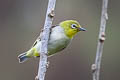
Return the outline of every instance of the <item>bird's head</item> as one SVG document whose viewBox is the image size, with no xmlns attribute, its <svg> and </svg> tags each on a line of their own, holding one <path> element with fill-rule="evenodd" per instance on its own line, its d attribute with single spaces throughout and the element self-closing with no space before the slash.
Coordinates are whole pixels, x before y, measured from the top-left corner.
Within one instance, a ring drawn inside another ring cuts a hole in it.
<svg viewBox="0 0 120 80">
<path fill-rule="evenodd" d="M 86 29 L 82 28 L 78 22 L 74 20 L 68 20 L 61 22 L 60 25 L 64 30 L 66 35 L 70 38 L 73 38 L 71 37 L 75 36 L 75 34 L 81 31 L 86 31 Z"/>
</svg>

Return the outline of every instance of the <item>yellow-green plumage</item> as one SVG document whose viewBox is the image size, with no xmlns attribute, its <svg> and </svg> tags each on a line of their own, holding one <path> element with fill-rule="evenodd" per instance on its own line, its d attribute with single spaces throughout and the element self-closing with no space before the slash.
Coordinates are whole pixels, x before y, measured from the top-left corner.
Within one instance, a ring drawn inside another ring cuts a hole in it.
<svg viewBox="0 0 120 80">
<path fill-rule="evenodd" d="M 78 33 L 80 31 L 85 31 L 85 29 L 81 27 L 79 23 L 77 21 L 73 20 L 67 20 L 60 23 L 60 24 L 56 26 L 51 28 L 51 31 L 48 43 L 48 56 L 50 56 L 58 52 L 63 50 L 63 49 L 67 47 L 70 42 L 77 32 Z M 23 53 L 24 55 L 21 54 L 17 57 L 19 58 L 19 62 L 24 62 L 22 61 L 28 60 L 26 59 L 33 56 L 35 57 L 40 56 L 41 43 L 40 36 L 35 42 L 31 49 L 29 50 L 25 53 Z M 42 31 L 41 34 L 42 36 Z"/>
<path fill-rule="evenodd" d="M 66 20 L 68 21 L 64 21 L 60 23 L 60 26 L 64 28 L 65 34 L 70 38 L 71 38 L 78 32 L 80 31 L 76 28 L 79 28 L 81 27 L 79 23 L 77 21 L 73 20 Z M 71 27 L 74 23 L 76 26 L 77 27 L 73 29 L 71 29 Z"/>
</svg>

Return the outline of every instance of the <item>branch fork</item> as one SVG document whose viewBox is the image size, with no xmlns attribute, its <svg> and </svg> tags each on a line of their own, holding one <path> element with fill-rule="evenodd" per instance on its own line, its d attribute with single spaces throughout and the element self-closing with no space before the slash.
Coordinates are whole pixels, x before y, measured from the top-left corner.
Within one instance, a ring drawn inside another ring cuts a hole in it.
<svg viewBox="0 0 120 80">
<path fill-rule="evenodd" d="M 50 13 L 47 15 L 51 18 L 53 18 L 55 16 L 54 9 L 52 9 Z"/>
</svg>

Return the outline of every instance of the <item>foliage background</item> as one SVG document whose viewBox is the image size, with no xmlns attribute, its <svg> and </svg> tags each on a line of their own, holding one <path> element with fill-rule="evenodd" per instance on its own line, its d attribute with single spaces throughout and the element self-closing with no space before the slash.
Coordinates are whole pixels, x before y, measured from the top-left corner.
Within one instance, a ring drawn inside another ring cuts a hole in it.
<svg viewBox="0 0 120 80">
<path fill-rule="evenodd" d="M 39 59 L 35 59 L 33 58 L 22 64 L 18 64 L 17 56 L 21 53 L 27 51 L 31 46 L 39 34 L 40 30 L 44 24 L 45 15 L 47 6 L 47 1 L 49 0 L 0 0 L 0 54 L 0 80 L 33 80 L 37 73 Z M 77 35 L 76 36 L 70 46 L 66 49 L 58 54 L 50 58 L 49 57 L 50 65 L 48 71 L 47 70 L 46 80 L 92 80 L 91 68 L 91 64 L 94 62 L 96 50 L 97 41 L 99 29 L 102 0 L 57 0 L 56 7 L 56 13 L 55 17 L 54 22 L 53 24 L 57 24 L 61 21 L 69 19 L 73 19 L 78 20 L 81 24 L 81 25 L 87 29 L 87 32 L 82 32 Z M 101 74 L 100 76 L 101 80 L 120 80 L 120 75 L 119 77 L 120 71 L 120 47 L 119 43 L 120 39 L 119 32 L 120 28 L 119 26 L 120 16 L 119 5 L 120 1 L 118 0 L 109 0 L 109 5 L 108 9 L 109 19 L 107 23 L 106 38 L 103 55 L 102 62 Z"/>
</svg>

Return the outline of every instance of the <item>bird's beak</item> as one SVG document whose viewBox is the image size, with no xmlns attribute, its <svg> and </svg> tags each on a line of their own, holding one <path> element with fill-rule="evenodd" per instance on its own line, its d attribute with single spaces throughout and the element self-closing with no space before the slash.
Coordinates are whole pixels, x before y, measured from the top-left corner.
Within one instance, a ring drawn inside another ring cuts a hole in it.
<svg viewBox="0 0 120 80">
<path fill-rule="evenodd" d="M 85 28 L 79 27 L 78 30 L 81 31 L 86 31 L 86 29 Z"/>
</svg>

